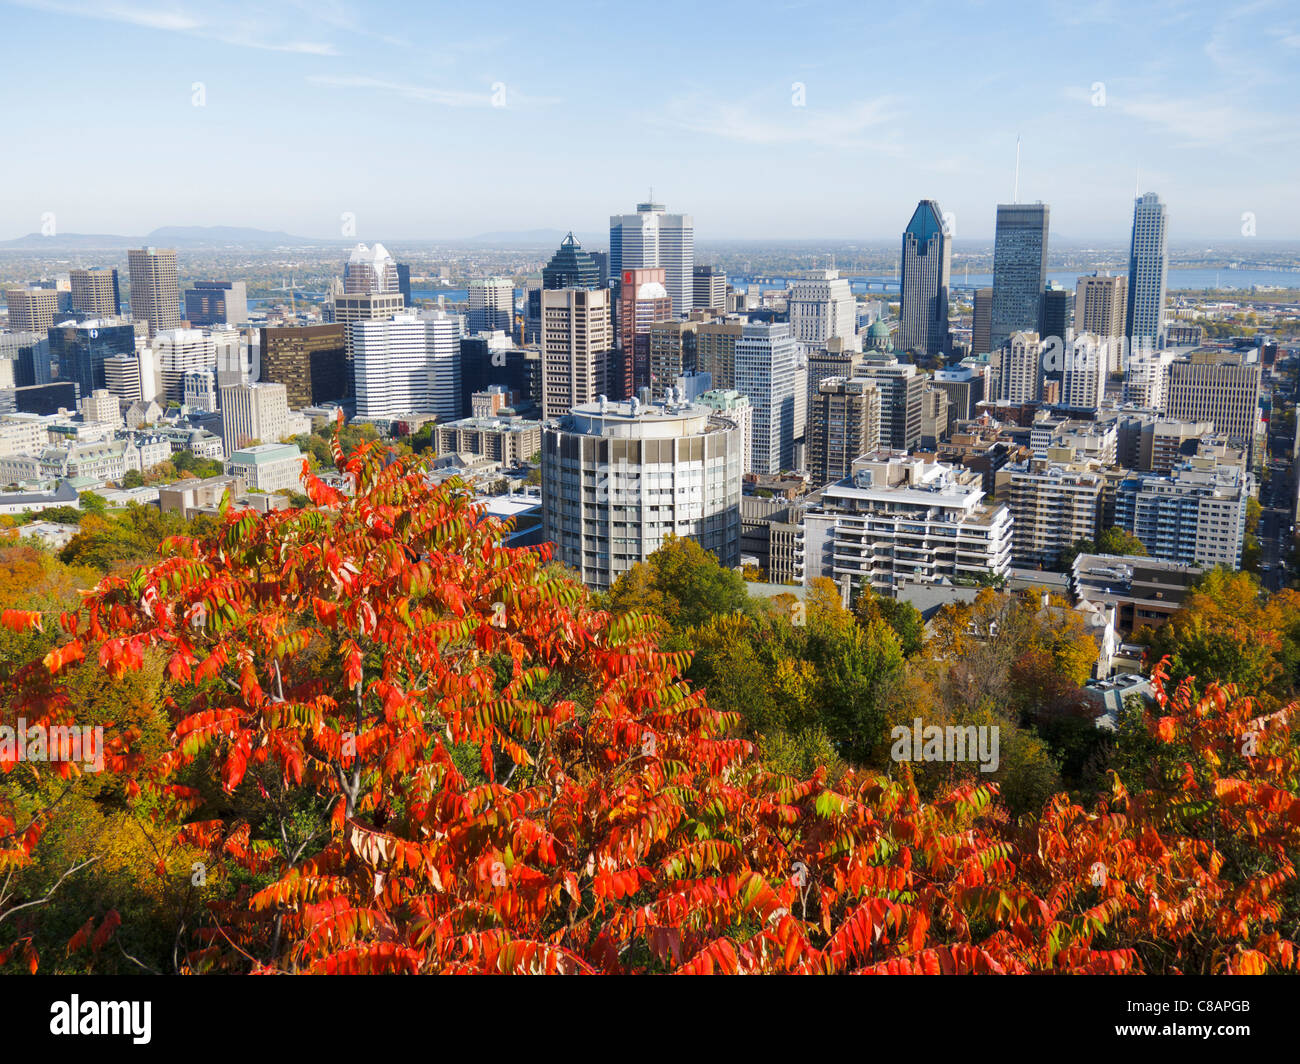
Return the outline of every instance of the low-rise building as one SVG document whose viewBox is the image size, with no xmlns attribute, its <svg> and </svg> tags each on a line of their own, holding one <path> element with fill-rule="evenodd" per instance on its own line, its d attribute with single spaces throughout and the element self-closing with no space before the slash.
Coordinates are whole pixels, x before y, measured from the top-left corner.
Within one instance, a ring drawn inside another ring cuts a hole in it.
<svg viewBox="0 0 1300 1064">
<path fill-rule="evenodd" d="M 272 493 L 282 490 L 303 491 L 303 468 L 304 456 L 295 444 L 261 444 L 256 446 L 235 450 L 225 462 L 226 475 L 241 477 L 250 490 Z"/>
<path fill-rule="evenodd" d="M 245 482 L 241 476 L 219 475 L 203 479 L 185 479 L 170 485 L 157 488 L 159 509 L 163 512 L 178 513 L 187 518 L 204 509 L 219 506 L 223 495 L 229 490 L 234 497 L 245 491 Z"/>
<path fill-rule="evenodd" d="M 1071 572 L 1071 585 L 1076 602 L 1102 604 L 1116 609 L 1116 629 L 1129 636 L 1142 628 L 1158 628 L 1181 608 L 1194 583 L 1205 570 L 1199 567 L 1153 557 L 1082 554 L 1076 556 Z"/>
<path fill-rule="evenodd" d="M 515 467 L 527 461 L 541 450 L 542 429 L 540 422 L 515 418 L 491 417 L 473 417 L 436 425 L 436 450 L 441 454 L 467 454 L 487 456 L 507 467 Z"/>
</svg>

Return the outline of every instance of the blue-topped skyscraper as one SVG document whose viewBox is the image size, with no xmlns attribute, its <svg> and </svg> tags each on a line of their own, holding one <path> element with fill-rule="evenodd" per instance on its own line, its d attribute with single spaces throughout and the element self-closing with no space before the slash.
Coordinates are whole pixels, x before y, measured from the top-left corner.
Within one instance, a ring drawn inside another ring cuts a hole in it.
<svg viewBox="0 0 1300 1064">
<path fill-rule="evenodd" d="M 1050 208 L 1045 203 L 1032 204 L 1002 204 L 997 207 L 990 330 L 991 349 L 998 349 L 1014 332 L 1035 331 L 1039 328 L 1042 299 L 1046 281 Z"/>
<path fill-rule="evenodd" d="M 59 366 L 59 380 L 76 384 L 79 399 L 88 398 L 95 389 L 105 388 L 107 384 L 104 362 L 109 357 L 120 354 L 135 354 L 135 326 L 120 319 L 97 319 L 79 323 L 72 323 L 53 326 L 48 330 L 49 356 Z"/>
<path fill-rule="evenodd" d="M 1136 199 L 1131 242 L 1127 296 L 1126 333 L 1130 342 L 1130 350 L 1159 348 L 1163 346 L 1165 334 L 1164 317 L 1168 262 L 1167 249 L 1167 209 L 1156 193 L 1148 193 Z"/>
<path fill-rule="evenodd" d="M 951 248 L 938 204 L 932 200 L 921 200 L 903 234 L 900 284 L 901 302 L 898 346 L 904 350 L 933 355 L 941 353 L 947 345 Z"/>
</svg>

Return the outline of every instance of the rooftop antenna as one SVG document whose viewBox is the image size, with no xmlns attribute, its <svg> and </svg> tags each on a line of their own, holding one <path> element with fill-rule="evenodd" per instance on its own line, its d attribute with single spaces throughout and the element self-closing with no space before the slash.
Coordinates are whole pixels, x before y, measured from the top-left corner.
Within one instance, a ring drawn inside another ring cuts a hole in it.
<svg viewBox="0 0 1300 1064">
<path fill-rule="evenodd" d="M 1019 174 L 1020 168 L 1020 150 L 1021 138 L 1018 133 L 1016 145 L 1016 153 L 1015 174 L 1013 190 L 1013 204 L 1018 203 Z"/>
</svg>

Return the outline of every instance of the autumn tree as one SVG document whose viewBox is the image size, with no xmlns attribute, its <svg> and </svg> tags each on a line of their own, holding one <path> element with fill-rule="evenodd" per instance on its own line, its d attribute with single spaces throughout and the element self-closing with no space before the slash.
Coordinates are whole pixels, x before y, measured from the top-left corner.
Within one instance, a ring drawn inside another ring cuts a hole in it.
<svg viewBox="0 0 1300 1064">
<path fill-rule="evenodd" d="M 994 784 L 965 779 L 922 799 L 904 762 L 891 777 L 869 770 L 774 772 L 759 760 L 738 716 L 721 713 L 683 677 L 690 654 L 662 649 L 652 619 L 606 612 L 539 552 L 502 546 L 506 531 L 453 483 L 430 487 L 417 462 L 370 443 L 334 459 L 358 490 L 348 497 L 309 477 L 313 509 L 262 514 L 227 507 L 218 528 L 170 538 L 158 563 L 106 577 L 78 608 L 63 612 L 53 648 L 9 673 L 2 690 L 4 718 L 56 719 L 75 714 L 74 672 L 97 669 L 109 707 L 119 686 L 158 669 L 151 705 L 165 712 L 171 730 L 157 752 L 135 722 L 113 727 L 112 774 L 134 811 L 158 826 L 158 890 L 175 897 L 183 864 L 201 852 L 210 884 L 201 918 L 183 917 L 175 932 L 176 965 L 185 972 L 964 973 L 1293 970 L 1289 899 L 1297 843 L 1296 754 L 1286 715 L 1267 715 L 1232 689 L 1158 691 L 1158 708 L 1143 725 L 1162 755 L 1151 763 L 1189 766 L 1151 792 L 1117 776 L 1102 803 L 1083 807 L 1061 794 L 1013 821 Z M 867 632 L 825 589 L 813 589 L 804 624 L 772 630 L 773 638 L 805 641 L 806 659 L 846 703 L 877 669 L 904 660 L 888 625 Z M 31 864 L 42 842 L 0 798 L 0 861 Z M 68 944 L 74 953 L 104 945 L 115 916 L 92 914 Z M 0 964 L 25 956 L 30 943 L 0 924 Z M 3 623 L 17 633 L 39 630 L 41 614 L 11 610 Z M 868 724 L 851 707 L 841 716 L 856 743 Z"/>
</svg>

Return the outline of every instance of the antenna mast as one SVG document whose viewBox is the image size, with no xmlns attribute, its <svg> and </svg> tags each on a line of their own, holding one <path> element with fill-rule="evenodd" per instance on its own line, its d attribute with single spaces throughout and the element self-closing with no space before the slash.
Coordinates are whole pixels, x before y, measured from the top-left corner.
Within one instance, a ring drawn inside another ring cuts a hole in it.
<svg viewBox="0 0 1300 1064">
<path fill-rule="evenodd" d="M 1021 138 L 1018 134 L 1016 145 L 1016 154 L 1015 173 L 1013 191 L 1013 204 L 1018 203 L 1019 174 L 1020 170 L 1020 150 Z"/>
</svg>

